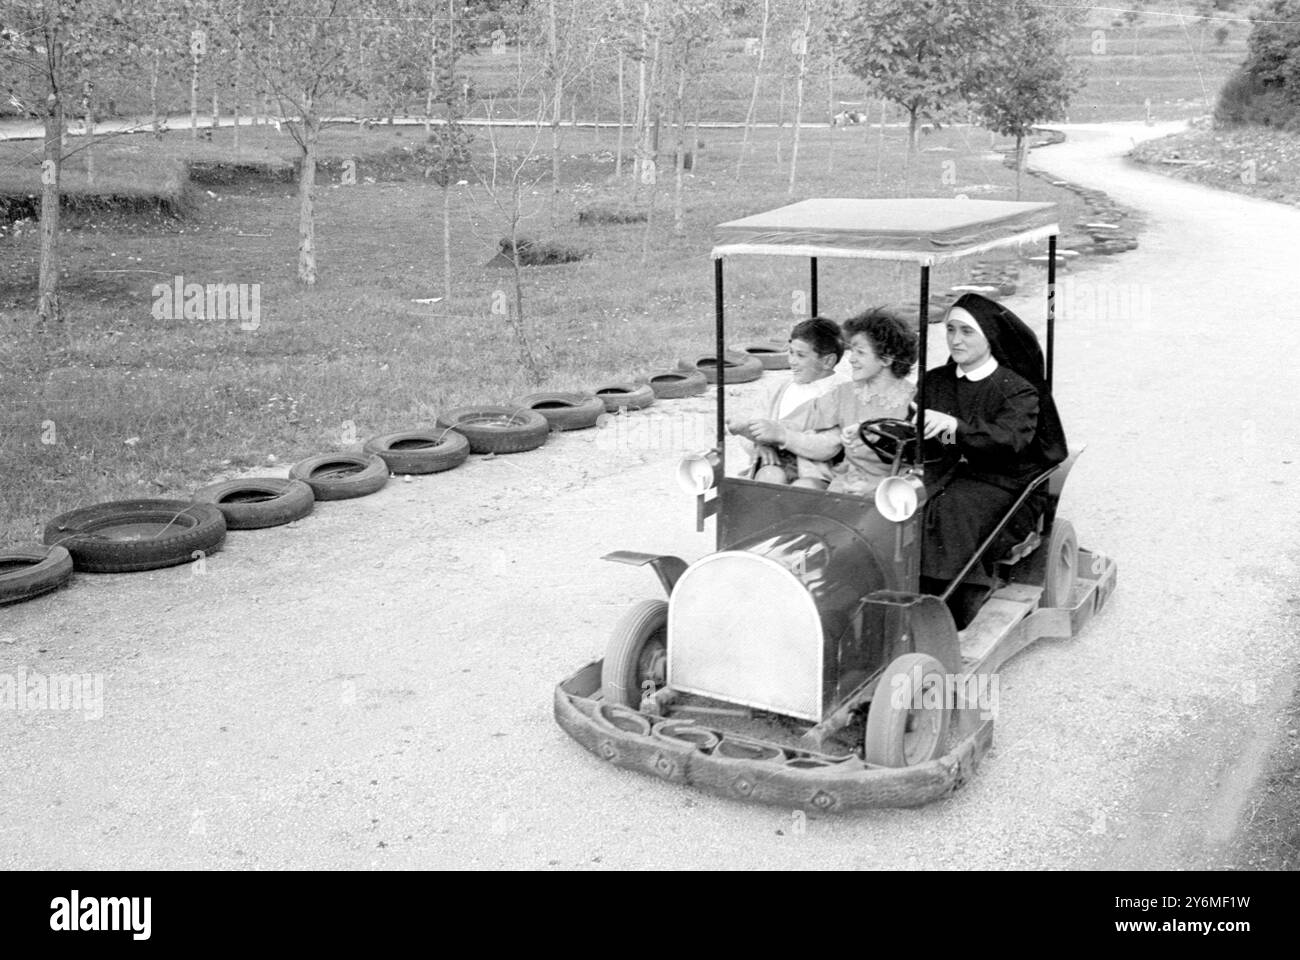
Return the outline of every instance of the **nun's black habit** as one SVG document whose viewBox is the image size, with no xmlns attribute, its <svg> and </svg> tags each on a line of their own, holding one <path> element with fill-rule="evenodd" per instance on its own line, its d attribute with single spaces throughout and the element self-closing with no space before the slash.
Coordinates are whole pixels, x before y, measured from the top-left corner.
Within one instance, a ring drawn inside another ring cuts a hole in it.
<svg viewBox="0 0 1300 960">
<path fill-rule="evenodd" d="M 971 313 L 988 341 L 998 369 L 978 382 L 958 376 L 954 360 L 925 374 L 923 407 L 952 415 L 958 420 L 954 444 L 944 445 L 945 459 L 926 470 L 930 496 L 925 508 L 921 569 L 922 577 L 948 581 L 955 577 L 1028 483 L 1048 467 L 1064 460 L 1067 455 L 1065 436 L 1045 378 L 1043 354 L 1033 331 L 1004 306 L 976 294 L 965 294 L 953 304 Z M 1042 509 L 1041 498 L 1033 498 L 1013 521 L 1006 532 L 1018 540 L 1028 533 Z"/>
</svg>

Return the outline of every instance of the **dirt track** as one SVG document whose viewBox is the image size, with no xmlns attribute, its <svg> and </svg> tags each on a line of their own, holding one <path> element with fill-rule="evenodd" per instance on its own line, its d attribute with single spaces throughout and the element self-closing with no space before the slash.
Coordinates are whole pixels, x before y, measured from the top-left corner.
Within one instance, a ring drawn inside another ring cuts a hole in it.
<svg viewBox="0 0 1300 960">
<path fill-rule="evenodd" d="M 1079 272 L 1063 289 L 1056 390 L 1073 446 L 1087 443 L 1061 504 L 1085 544 L 1119 560 L 1119 591 L 1077 642 L 1035 646 L 1002 671 L 995 745 L 976 778 L 953 799 L 924 809 L 816 819 L 795 833 L 790 812 L 741 805 L 610 768 L 569 741 L 549 717 L 553 683 L 600 650 L 609 627 L 629 601 L 658 591 L 652 574 L 598 561 L 610 549 L 665 550 L 693 559 L 712 547 L 670 476 L 678 452 L 708 438 L 708 402 L 676 401 L 654 427 L 565 434 L 533 454 L 471 462 L 452 473 L 390 485 L 370 499 L 322 505 L 295 527 L 232 535 L 199 576 L 190 568 L 114 577 L 81 575 L 60 594 L 1 611 L 0 672 L 105 673 L 104 717 L 93 722 L 55 711 L 2 715 L 0 867 L 497 867 L 1196 867 L 1216 864 L 1295 673 L 1299 399 L 1291 383 L 1300 336 L 1285 283 L 1300 254 L 1300 212 L 1130 170 L 1117 158 L 1132 137 L 1163 131 L 1116 124 L 1107 133 L 1072 127 L 1069 143 L 1041 151 L 1033 163 L 1146 211 L 1151 222 L 1139 251 Z M 1088 292 L 1137 292 L 1134 316 L 1091 316 L 1078 309 Z M 1038 296 L 1012 305 L 1041 314 Z"/>
</svg>

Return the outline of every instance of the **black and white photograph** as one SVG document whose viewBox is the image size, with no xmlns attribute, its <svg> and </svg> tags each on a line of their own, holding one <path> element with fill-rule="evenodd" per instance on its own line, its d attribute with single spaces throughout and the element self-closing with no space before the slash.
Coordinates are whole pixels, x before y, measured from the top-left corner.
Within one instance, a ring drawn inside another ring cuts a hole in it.
<svg viewBox="0 0 1300 960">
<path fill-rule="evenodd" d="M 1251 930 L 1251 901 L 1236 877 L 1300 869 L 1300 537 L 1300 306 L 1300 0 L 314 0 L 0 0 L 0 869 L 45 875 L 60 892 L 24 926 L 147 941 L 164 907 L 113 891 L 112 873 L 881 871 L 1034 872 L 1124 876 L 1068 910 L 1100 931 L 1234 938 Z M 1210 883 L 1155 882 L 1167 873 L 1220 874 Z M 94 889 L 57 880 L 67 871 L 99 877 Z"/>
</svg>

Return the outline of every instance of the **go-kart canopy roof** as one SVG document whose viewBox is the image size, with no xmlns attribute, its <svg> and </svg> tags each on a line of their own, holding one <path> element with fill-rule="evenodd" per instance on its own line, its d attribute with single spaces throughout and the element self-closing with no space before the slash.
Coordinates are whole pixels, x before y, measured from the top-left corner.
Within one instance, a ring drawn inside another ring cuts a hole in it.
<svg viewBox="0 0 1300 960">
<path fill-rule="evenodd" d="M 716 259 L 740 255 L 768 255 L 813 257 L 834 257 L 905 261 L 926 265 L 991 249 L 1042 240 L 1058 232 L 1055 203 L 956 199 L 891 199 L 823 198 L 800 201 L 774 210 L 720 224 L 715 229 L 716 244 L 711 255 Z"/>
</svg>

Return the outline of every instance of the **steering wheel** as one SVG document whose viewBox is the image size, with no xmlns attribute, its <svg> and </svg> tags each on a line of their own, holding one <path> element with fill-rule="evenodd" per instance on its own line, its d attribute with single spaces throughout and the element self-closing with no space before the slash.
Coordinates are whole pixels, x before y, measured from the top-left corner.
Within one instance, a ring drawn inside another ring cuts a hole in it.
<svg viewBox="0 0 1300 960">
<path fill-rule="evenodd" d="M 859 429 L 859 435 L 863 443 L 886 463 L 892 464 L 898 461 L 911 465 L 918 464 L 916 428 L 914 422 L 891 418 L 878 418 L 863 422 Z M 924 463 L 932 463 L 942 459 L 942 452 L 931 449 L 936 445 L 929 441 L 921 447 L 924 452 L 938 454 L 924 458 Z"/>
</svg>

